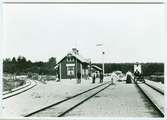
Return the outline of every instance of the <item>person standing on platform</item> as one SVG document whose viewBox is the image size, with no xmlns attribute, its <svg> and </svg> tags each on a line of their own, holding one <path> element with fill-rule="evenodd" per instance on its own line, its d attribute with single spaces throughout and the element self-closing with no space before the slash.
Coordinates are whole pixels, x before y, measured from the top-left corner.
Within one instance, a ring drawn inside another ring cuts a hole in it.
<svg viewBox="0 0 167 120">
<path fill-rule="evenodd" d="M 96 72 L 93 72 L 92 77 L 92 83 L 95 83 L 96 76 Z"/>
<path fill-rule="evenodd" d="M 72 78 L 72 72 L 70 70 L 70 81 Z"/>
<path fill-rule="evenodd" d="M 57 73 L 58 78 L 57 82 L 60 82 L 60 73 Z"/>
<path fill-rule="evenodd" d="M 103 81 L 103 74 L 104 73 L 100 72 L 100 83 L 104 82 Z"/>
<path fill-rule="evenodd" d="M 126 83 L 132 83 L 132 74 L 129 70 L 126 74 Z"/>
<path fill-rule="evenodd" d="M 81 72 L 79 70 L 77 73 L 77 84 L 80 84 L 81 82 Z"/>
</svg>

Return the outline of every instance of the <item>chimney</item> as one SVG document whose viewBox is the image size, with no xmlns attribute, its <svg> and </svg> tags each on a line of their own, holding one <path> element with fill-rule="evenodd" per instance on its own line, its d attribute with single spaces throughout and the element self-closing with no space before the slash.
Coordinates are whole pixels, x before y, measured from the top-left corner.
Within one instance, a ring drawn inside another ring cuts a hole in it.
<svg viewBox="0 0 167 120">
<path fill-rule="evenodd" d="M 79 50 L 78 52 L 77 48 L 72 48 L 72 50 L 75 54 L 79 54 Z"/>
</svg>

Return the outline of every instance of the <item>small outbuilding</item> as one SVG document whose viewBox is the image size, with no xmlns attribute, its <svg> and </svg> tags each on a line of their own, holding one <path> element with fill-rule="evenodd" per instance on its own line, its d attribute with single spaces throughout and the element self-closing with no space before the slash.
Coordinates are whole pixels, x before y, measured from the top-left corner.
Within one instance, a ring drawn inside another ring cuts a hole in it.
<svg viewBox="0 0 167 120">
<path fill-rule="evenodd" d="M 95 65 L 91 65 L 91 70 L 94 71 L 102 72 L 102 68 L 99 67 Z"/>
</svg>

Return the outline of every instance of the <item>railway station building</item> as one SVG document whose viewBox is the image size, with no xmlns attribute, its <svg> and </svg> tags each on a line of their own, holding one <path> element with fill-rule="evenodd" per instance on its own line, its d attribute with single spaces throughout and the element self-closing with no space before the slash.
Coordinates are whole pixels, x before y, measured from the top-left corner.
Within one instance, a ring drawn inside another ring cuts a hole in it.
<svg viewBox="0 0 167 120">
<path fill-rule="evenodd" d="M 87 59 L 83 57 L 79 54 L 79 50 L 75 49 L 77 48 L 72 48 L 72 51 L 68 52 L 57 64 L 55 67 L 57 71 L 57 72 L 59 75 L 60 79 L 70 79 L 77 78 L 77 72 L 79 71 L 81 74 L 81 79 L 83 78 L 87 79 L 90 74 L 91 76 L 91 72 L 94 71 L 98 71 L 103 70 L 97 66 L 93 65 L 91 65 L 91 60 L 89 59 Z"/>
</svg>

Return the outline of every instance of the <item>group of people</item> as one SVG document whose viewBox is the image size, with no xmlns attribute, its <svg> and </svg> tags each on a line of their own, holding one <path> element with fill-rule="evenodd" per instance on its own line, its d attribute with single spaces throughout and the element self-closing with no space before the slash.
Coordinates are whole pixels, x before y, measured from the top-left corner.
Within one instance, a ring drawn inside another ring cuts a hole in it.
<svg viewBox="0 0 167 120">
<path fill-rule="evenodd" d="M 103 79 L 104 77 L 102 72 L 98 73 L 99 72 L 92 72 L 91 76 L 90 76 L 92 79 L 92 83 L 95 83 L 96 82 L 96 78 L 100 78 L 100 81 L 98 82 L 102 83 L 103 81 Z M 77 73 L 77 82 L 78 84 L 81 83 L 81 74 L 79 70 Z"/>
<path fill-rule="evenodd" d="M 104 82 L 103 81 L 103 79 L 104 77 L 102 72 L 98 73 L 99 72 L 93 72 L 91 78 L 92 76 L 92 83 L 95 83 L 96 79 L 96 78 L 100 78 L 100 83 Z"/>
<path fill-rule="evenodd" d="M 99 78 L 99 83 L 103 83 L 103 81 L 104 77 L 103 72 L 99 72 L 95 71 L 88 75 L 89 77 L 89 79 L 91 79 L 93 84 L 96 83 L 97 78 Z M 126 74 L 126 83 L 132 83 L 133 79 L 135 83 L 136 76 L 137 77 L 141 77 L 143 75 L 138 71 L 137 70 L 134 72 L 134 76 L 129 70 Z M 111 79 L 112 83 L 116 83 L 114 82 L 119 79 L 117 75 L 114 73 L 111 74 Z M 77 73 L 77 84 L 80 84 L 81 82 L 81 73 L 79 70 Z M 58 73 L 58 79 L 59 77 L 58 81 L 60 81 L 60 76 Z"/>
<path fill-rule="evenodd" d="M 126 83 L 130 83 L 140 81 L 145 82 L 143 76 L 143 74 L 137 70 L 133 73 L 135 74 L 132 74 L 129 70 L 126 74 Z"/>
</svg>

